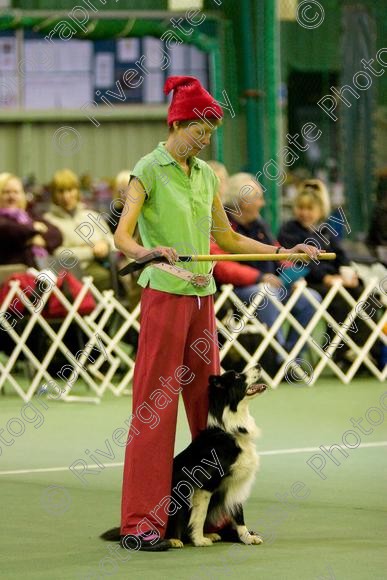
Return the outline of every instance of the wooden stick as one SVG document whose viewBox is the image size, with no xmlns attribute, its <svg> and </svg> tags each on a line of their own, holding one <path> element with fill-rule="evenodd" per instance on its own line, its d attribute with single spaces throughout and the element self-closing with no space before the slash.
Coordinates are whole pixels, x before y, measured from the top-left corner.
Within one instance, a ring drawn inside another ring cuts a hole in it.
<svg viewBox="0 0 387 580">
<path fill-rule="evenodd" d="M 179 261 L 184 262 L 222 261 L 294 261 L 299 259 L 304 260 L 311 260 L 310 256 L 304 253 L 284 254 L 274 254 L 231 254 L 207 255 L 179 256 Z M 322 253 L 318 255 L 317 260 L 333 260 L 337 257 L 335 253 Z"/>
<path fill-rule="evenodd" d="M 307 261 L 312 260 L 306 253 L 283 254 L 277 254 L 232 254 L 210 255 L 201 255 L 179 256 L 179 262 L 196 262 L 231 261 L 295 261 L 299 259 Z M 140 270 L 154 262 L 166 261 L 164 257 L 157 252 L 153 252 L 139 261 L 132 262 L 119 271 L 119 275 L 123 276 L 134 272 Z M 317 260 L 333 260 L 337 257 L 335 253 L 322 253 L 318 255 Z"/>
</svg>

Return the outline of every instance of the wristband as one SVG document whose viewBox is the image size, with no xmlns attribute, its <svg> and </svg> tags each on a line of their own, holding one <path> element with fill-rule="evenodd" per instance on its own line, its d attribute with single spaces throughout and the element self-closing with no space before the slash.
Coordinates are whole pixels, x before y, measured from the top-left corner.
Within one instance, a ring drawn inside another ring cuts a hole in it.
<svg viewBox="0 0 387 580">
<path fill-rule="evenodd" d="M 283 249 L 283 247 L 281 246 L 277 248 L 275 252 L 275 254 L 279 254 L 281 249 Z"/>
</svg>

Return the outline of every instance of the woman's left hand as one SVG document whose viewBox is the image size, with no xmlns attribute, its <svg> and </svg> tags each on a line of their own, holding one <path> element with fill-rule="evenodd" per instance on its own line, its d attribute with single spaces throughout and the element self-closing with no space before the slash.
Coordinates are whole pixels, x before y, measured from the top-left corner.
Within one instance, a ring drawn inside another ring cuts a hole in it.
<svg viewBox="0 0 387 580">
<path fill-rule="evenodd" d="M 325 252 L 325 250 L 321 250 L 318 248 L 312 245 L 304 244 L 297 244 L 297 245 L 289 249 L 282 248 L 279 253 L 282 254 L 305 253 L 311 257 L 313 259 L 317 259 L 319 254 Z"/>
</svg>

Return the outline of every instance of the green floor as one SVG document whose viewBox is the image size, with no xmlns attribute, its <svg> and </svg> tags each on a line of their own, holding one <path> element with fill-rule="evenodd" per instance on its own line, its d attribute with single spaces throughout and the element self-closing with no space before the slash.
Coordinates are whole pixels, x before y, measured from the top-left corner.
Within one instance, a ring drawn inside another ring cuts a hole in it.
<svg viewBox="0 0 387 580">
<path fill-rule="evenodd" d="M 259 444 L 260 451 L 284 450 L 277 454 L 262 454 L 261 467 L 252 494 L 245 508 L 247 525 L 263 533 L 267 541 L 260 546 L 217 544 L 209 548 L 191 548 L 158 554 L 111 552 L 108 545 L 98 539 L 99 532 L 119 523 L 120 488 L 122 467 L 105 468 L 96 474 L 87 476 L 85 485 L 66 468 L 78 458 L 89 460 L 84 450 L 105 449 L 108 438 L 115 455 L 109 462 L 122 462 L 122 449 L 112 443 L 111 436 L 114 430 L 123 426 L 130 409 L 130 398 L 109 399 L 98 405 L 49 403 L 38 429 L 26 422 L 25 432 L 9 446 L 1 445 L 0 463 L 1 511 L 0 541 L 1 551 L 0 577 L 10 579 L 94 579 L 99 578 L 191 580 L 234 578 L 271 580 L 328 579 L 385 579 L 387 575 L 386 520 L 387 448 L 373 443 L 387 441 L 387 421 L 381 421 L 369 435 L 361 434 L 361 440 L 368 446 L 348 450 L 348 458 L 335 454 L 341 465 L 337 466 L 327 458 L 323 481 L 306 463 L 321 444 L 340 443 L 344 432 L 353 428 L 349 418 L 362 418 L 370 407 L 381 407 L 379 397 L 387 387 L 373 380 L 357 380 L 347 387 L 335 380 L 322 380 L 313 389 L 284 385 L 251 402 L 251 409 L 263 431 Z M 8 419 L 20 416 L 21 400 L 10 395 L 0 398 L 0 429 L 5 429 Z M 181 416 L 177 444 L 178 451 L 189 441 L 185 418 Z M 300 493 L 309 495 L 302 499 L 293 498 L 289 492 L 296 481 L 305 484 Z M 9 474 L 3 472 L 54 467 L 53 471 Z M 378 421 L 377 411 L 371 411 L 371 420 Z M 21 423 L 13 422 L 10 427 L 16 431 Z M 348 435 L 348 444 L 356 443 Z"/>
</svg>

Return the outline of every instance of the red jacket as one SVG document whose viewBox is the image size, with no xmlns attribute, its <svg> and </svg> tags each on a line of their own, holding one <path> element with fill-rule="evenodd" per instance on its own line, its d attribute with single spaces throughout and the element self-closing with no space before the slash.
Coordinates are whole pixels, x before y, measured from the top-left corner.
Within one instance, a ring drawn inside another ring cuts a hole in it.
<svg viewBox="0 0 387 580">
<path fill-rule="evenodd" d="M 214 269 L 214 277 L 218 285 L 225 284 L 232 284 L 238 287 L 253 285 L 258 283 L 261 277 L 261 273 L 255 268 L 248 265 L 242 264 L 236 261 L 227 261 L 223 262 L 217 262 Z M 226 254 L 227 252 L 223 251 L 215 242 L 211 242 L 210 249 L 210 254 Z"/>
</svg>

